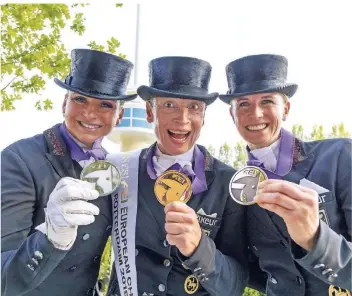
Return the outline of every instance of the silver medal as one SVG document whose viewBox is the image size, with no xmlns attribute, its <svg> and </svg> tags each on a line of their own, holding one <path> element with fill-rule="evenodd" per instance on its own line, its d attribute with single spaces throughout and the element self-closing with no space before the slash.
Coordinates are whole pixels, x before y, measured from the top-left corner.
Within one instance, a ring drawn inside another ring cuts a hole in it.
<svg viewBox="0 0 352 296">
<path fill-rule="evenodd" d="M 254 198 L 257 193 L 259 183 L 267 179 L 266 173 L 261 169 L 257 167 L 253 166 L 246 166 L 235 173 L 231 179 L 229 186 L 229 191 L 231 196 L 234 201 L 240 204 L 245 205 L 250 205 L 255 203 Z"/>
<path fill-rule="evenodd" d="M 107 161 L 103 161 L 99 160 L 92 163 L 87 166 L 83 170 L 80 177 L 81 180 L 86 181 L 93 184 L 96 190 L 99 192 L 100 196 L 105 196 L 110 194 L 115 191 L 121 182 L 121 176 L 120 172 L 116 166 L 111 163 Z"/>
</svg>

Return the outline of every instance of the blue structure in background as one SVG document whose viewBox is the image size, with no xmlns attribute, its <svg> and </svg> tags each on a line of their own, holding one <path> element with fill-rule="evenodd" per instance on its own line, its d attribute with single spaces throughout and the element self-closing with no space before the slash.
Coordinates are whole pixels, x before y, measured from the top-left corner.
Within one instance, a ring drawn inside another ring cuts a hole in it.
<svg viewBox="0 0 352 296">
<path fill-rule="evenodd" d="M 134 107 L 130 106 L 126 106 L 124 109 L 124 114 L 122 119 L 118 127 L 116 128 L 132 128 L 130 127 L 139 128 L 143 128 L 152 129 L 152 125 L 146 121 L 146 110 L 142 108 Z"/>
</svg>

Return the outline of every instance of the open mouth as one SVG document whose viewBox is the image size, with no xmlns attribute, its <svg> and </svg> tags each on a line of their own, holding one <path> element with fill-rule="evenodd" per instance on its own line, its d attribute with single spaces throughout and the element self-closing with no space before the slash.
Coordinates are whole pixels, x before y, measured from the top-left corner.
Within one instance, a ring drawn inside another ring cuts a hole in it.
<svg viewBox="0 0 352 296">
<path fill-rule="evenodd" d="M 270 125 L 268 124 L 259 124 L 257 125 L 250 125 L 246 126 L 246 129 L 250 131 L 261 131 L 268 127 Z"/>
<path fill-rule="evenodd" d="M 168 130 L 168 134 L 172 137 L 171 138 L 178 142 L 185 142 L 190 134 L 192 132 L 188 131 L 180 131 L 172 130 Z"/>
<path fill-rule="evenodd" d="M 85 128 L 93 131 L 98 129 L 102 127 L 102 125 L 90 124 L 80 121 L 78 121 L 79 125 L 80 125 Z"/>
</svg>

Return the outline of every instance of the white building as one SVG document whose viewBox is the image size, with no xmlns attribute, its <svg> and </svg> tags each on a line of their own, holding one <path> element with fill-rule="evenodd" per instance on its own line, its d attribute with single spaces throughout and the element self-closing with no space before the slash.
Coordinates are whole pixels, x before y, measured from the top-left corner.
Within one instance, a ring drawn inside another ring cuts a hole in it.
<svg viewBox="0 0 352 296">
<path fill-rule="evenodd" d="M 108 135 L 108 139 L 113 142 L 120 145 L 120 151 L 125 152 L 150 146 L 156 140 L 153 129 L 152 124 L 148 123 L 146 119 L 146 108 L 145 103 L 142 99 L 138 98 L 137 99 L 124 103 L 124 114 L 119 126 L 116 126 L 112 132 Z"/>
</svg>

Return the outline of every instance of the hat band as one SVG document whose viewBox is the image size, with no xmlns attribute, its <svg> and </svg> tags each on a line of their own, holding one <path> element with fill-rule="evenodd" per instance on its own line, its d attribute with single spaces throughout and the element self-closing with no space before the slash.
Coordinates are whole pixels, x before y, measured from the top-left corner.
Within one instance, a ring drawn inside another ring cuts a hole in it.
<svg viewBox="0 0 352 296">
<path fill-rule="evenodd" d="M 244 83 L 240 85 L 236 85 L 230 88 L 227 94 L 245 93 L 250 92 L 255 92 L 272 88 L 276 88 L 285 86 L 285 80 L 278 79 L 276 80 L 266 80 L 256 81 L 248 83 Z"/>
<path fill-rule="evenodd" d="M 208 95 L 208 90 L 200 87 L 187 85 L 177 84 L 155 84 L 150 86 L 157 89 L 170 92 L 181 93 L 183 94 L 200 96 Z"/>
<path fill-rule="evenodd" d="M 68 75 L 65 80 L 65 83 L 73 88 L 76 88 L 86 92 L 104 94 L 114 96 L 120 96 L 125 95 L 125 88 L 121 87 L 117 85 L 113 85 L 100 81 L 92 79 L 88 79 L 79 77 L 74 77 L 70 75 Z"/>
</svg>

